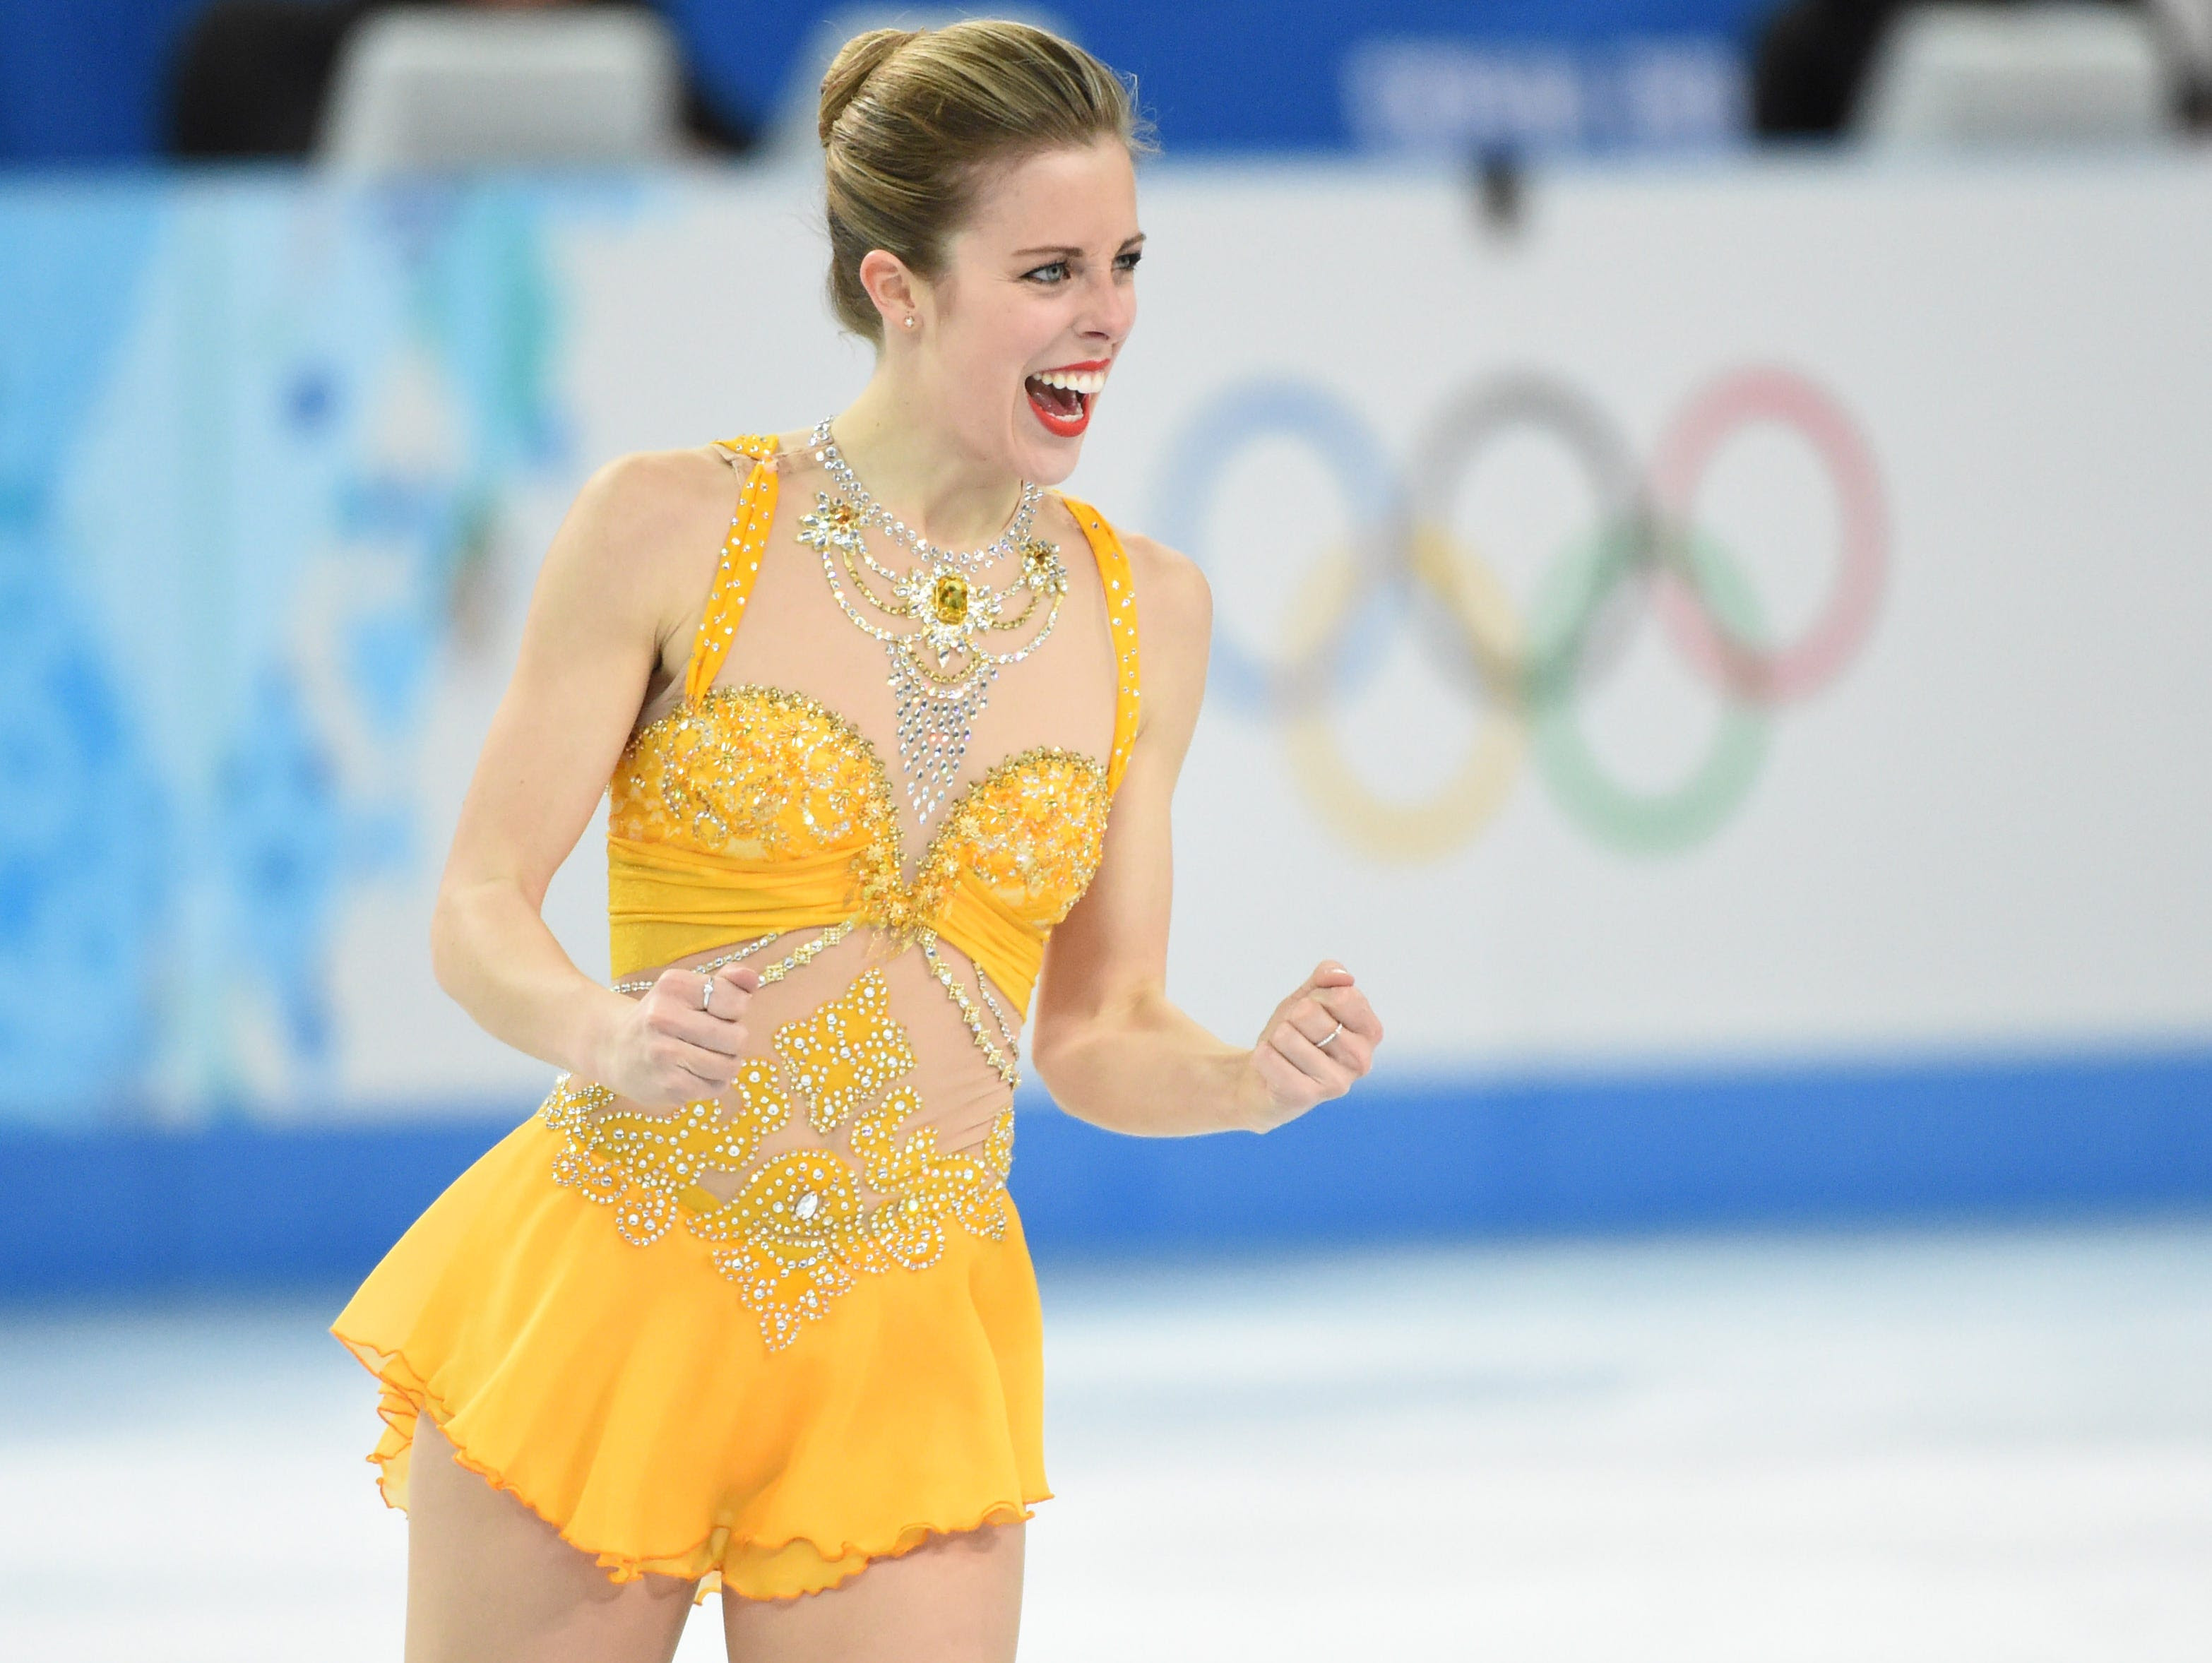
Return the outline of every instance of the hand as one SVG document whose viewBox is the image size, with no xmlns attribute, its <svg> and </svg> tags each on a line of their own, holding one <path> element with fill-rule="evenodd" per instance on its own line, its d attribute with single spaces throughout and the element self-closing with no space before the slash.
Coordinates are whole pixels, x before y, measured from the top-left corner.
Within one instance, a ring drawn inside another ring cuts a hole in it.
<svg viewBox="0 0 2212 1663">
<path fill-rule="evenodd" d="M 645 1105 L 673 1106 L 717 1096 L 729 1088 L 749 1037 L 744 1018 L 761 981 L 758 970 L 749 964 L 726 965 L 710 977 L 689 968 L 672 968 L 660 973 L 651 988 L 626 1011 L 599 1047 L 600 1059 L 593 1077 L 624 1097 Z"/>
<path fill-rule="evenodd" d="M 1238 1088 L 1249 1125 L 1262 1132 L 1287 1122 L 1323 1101 L 1340 1096 L 1370 1069 L 1374 1050 L 1382 1039 L 1382 1027 L 1348 970 L 1334 961 L 1322 961 L 1304 985 L 1278 1005 L 1262 1031 Z"/>
</svg>

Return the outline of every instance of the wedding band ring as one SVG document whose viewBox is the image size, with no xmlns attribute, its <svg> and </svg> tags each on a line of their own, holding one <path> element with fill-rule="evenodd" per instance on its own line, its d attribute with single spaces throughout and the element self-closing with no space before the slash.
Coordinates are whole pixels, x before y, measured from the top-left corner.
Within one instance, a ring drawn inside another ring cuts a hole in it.
<svg viewBox="0 0 2212 1663">
<path fill-rule="evenodd" d="M 711 1014 L 711 998 L 714 984 L 713 976 L 708 976 L 702 987 L 702 1011 Z"/>
<path fill-rule="evenodd" d="M 1340 1020 L 1328 1035 L 1315 1042 L 1318 1047 L 1325 1047 L 1340 1034 L 1343 1029 L 1343 1023 Z"/>
</svg>

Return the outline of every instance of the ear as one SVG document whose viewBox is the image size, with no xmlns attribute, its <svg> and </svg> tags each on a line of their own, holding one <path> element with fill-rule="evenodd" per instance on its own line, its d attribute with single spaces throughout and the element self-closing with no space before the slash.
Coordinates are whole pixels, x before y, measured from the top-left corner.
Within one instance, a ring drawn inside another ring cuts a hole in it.
<svg viewBox="0 0 2212 1663">
<path fill-rule="evenodd" d="M 883 320 L 884 339 L 898 336 L 902 319 L 920 310 L 926 286 L 897 256 L 881 249 L 872 249 L 862 258 L 857 274 Z"/>
</svg>

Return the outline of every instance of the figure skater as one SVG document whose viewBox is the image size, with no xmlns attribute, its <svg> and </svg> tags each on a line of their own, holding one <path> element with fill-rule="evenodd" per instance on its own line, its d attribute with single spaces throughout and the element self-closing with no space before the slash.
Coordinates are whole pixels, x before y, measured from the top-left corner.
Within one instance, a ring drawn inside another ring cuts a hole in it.
<svg viewBox="0 0 2212 1663">
<path fill-rule="evenodd" d="M 406 1656 L 415 1663 L 667 1660 L 692 1600 L 720 1590 L 731 1658 L 747 1663 L 988 1663 L 1014 1655 L 1029 1509 L 1042 1497 L 1040 1302 L 1019 1220 L 1007 1193 L 1019 1037 L 1035 996 L 1034 1066 L 1066 1113 L 1139 1136 L 1272 1129 L 1367 1073 L 1382 1029 L 1347 969 L 1324 960 L 1279 1003 L 1250 1047 L 1217 1040 L 1167 999 L 1171 793 L 1200 704 L 1211 620 L 1207 584 L 1192 562 L 1048 488 L 1071 473 L 1134 321 L 1139 230 L 1133 155 L 1148 145 L 1124 82 L 1071 43 L 1008 21 L 854 38 L 822 84 L 832 302 L 842 324 L 878 346 L 873 377 L 849 407 L 811 428 L 617 459 L 586 483 L 546 555 L 519 653 L 460 816 L 434 914 L 438 980 L 490 1034 L 564 1071 L 542 1109 L 479 1160 L 405 1233 L 333 1325 L 382 1384 L 381 1488 L 410 1514 Z M 611 990 L 580 973 L 540 919 L 543 895 L 608 790 Z"/>
</svg>

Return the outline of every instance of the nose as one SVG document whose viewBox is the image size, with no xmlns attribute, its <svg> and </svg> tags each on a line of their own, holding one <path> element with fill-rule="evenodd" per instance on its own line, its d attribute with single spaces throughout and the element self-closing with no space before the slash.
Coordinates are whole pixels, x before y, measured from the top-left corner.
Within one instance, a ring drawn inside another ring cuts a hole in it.
<svg viewBox="0 0 2212 1663">
<path fill-rule="evenodd" d="M 1134 283 L 1125 276 L 1109 272 L 1095 276 L 1090 282 L 1085 313 L 1078 325 L 1084 335 L 1117 347 L 1133 328 L 1136 308 Z"/>
</svg>

